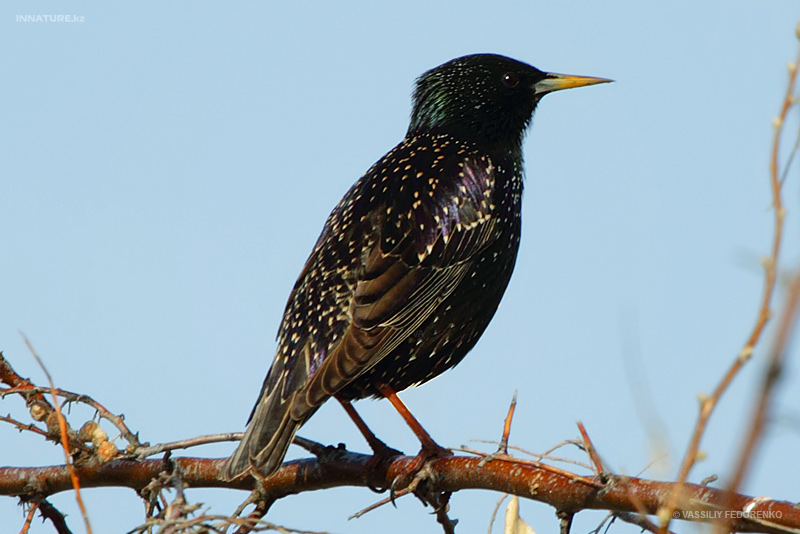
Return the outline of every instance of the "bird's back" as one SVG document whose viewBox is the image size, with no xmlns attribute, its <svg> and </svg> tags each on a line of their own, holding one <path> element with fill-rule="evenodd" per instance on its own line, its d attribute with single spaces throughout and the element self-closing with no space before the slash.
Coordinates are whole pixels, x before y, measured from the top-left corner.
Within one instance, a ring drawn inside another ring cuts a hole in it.
<svg viewBox="0 0 800 534">
<path fill-rule="evenodd" d="M 298 418 L 333 394 L 347 400 L 380 395 L 375 386 L 385 384 L 397 391 L 428 380 L 459 362 L 484 330 L 495 311 L 509 279 L 516 257 L 520 234 L 521 162 L 518 153 L 489 152 L 449 136 L 432 134 L 409 137 L 388 154 L 355 184 L 330 216 L 324 230 L 289 300 L 279 340 L 289 370 L 287 376 L 299 365 L 306 378 L 293 411 Z"/>
<path fill-rule="evenodd" d="M 329 397 L 338 396 L 342 401 L 381 395 L 376 386 L 384 384 L 397 391 L 428 380 L 457 364 L 471 349 L 492 318 L 512 273 L 519 243 L 522 163 L 519 149 L 489 150 L 444 134 L 411 135 L 380 160 L 349 191 L 332 212 L 290 296 L 278 336 L 278 349 L 242 445 L 229 463 L 245 468 L 250 456 L 262 455 L 255 463 L 277 468 L 295 431 Z M 284 433 L 283 439 L 277 441 L 275 433 Z M 278 457 L 277 463 L 265 460 Z"/>
</svg>

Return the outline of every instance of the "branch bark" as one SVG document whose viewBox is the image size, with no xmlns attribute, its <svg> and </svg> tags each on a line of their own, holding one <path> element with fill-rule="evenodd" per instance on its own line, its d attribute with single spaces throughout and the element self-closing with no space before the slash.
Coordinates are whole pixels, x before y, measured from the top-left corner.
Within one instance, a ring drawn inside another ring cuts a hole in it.
<svg viewBox="0 0 800 534">
<path fill-rule="evenodd" d="M 608 474 L 586 477 L 594 483 L 588 484 L 580 481 L 578 475 L 561 474 L 533 465 L 495 459 L 478 467 L 483 458 L 456 456 L 434 460 L 429 465 L 429 477 L 424 481 L 425 491 L 434 493 L 453 492 L 466 489 L 485 489 L 508 493 L 546 503 L 561 513 L 573 513 L 587 509 L 602 509 L 617 512 L 656 514 L 666 504 L 677 484 Z M 103 464 L 75 466 L 83 487 L 127 487 L 139 491 L 166 469 L 177 469 L 183 482 L 194 488 L 222 488 L 252 490 L 258 486 L 268 504 L 292 494 L 343 486 L 367 487 L 363 469 L 370 456 L 330 447 L 323 457 L 288 462 L 273 476 L 257 481 L 248 475 L 229 482 L 219 479 L 224 460 L 184 457 L 167 460 L 172 465 L 167 466 L 164 460 L 116 460 Z M 695 484 L 683 483 L 674 518 L 708 522 L 726 520 L 732 530 L 743 532 L 783 533 L 800 530 L 800 509 L 792 503 L 736 494 L 731 498 L 725 491 Z M 0 468 L 0 495 L 44 497 L 73 488 L 66 466 Z M 408 467 L 414 458 L 405 456 L 392 459 L 383 475 L 387 486 Z"/>
</svg>

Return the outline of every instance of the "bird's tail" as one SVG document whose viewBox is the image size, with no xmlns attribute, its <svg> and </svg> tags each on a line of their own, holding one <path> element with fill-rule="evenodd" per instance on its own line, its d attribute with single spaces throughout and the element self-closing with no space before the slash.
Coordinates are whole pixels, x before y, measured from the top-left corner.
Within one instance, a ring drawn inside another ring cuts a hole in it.
<svg viewBox="0 0 800 534">
<path fill-rule="evenodd" d="M 231 480 L 251 468 L 263 476 L 269 476 L 279 468 L 297 431 L 309 417 L 305 417 L 299 421 L 290 416 L 293 396 L 283 400 L 278 393 L 262 397 L 254 410 L 249 425 L 239 446 L 223 467 L 221 476 L 226 480 Z"/>
</svg>

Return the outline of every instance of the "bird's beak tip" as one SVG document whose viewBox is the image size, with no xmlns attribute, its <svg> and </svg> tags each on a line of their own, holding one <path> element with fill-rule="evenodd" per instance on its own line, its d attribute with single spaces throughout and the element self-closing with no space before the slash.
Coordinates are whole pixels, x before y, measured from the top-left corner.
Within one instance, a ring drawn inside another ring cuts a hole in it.
<svg viewBox="0 0 800 534">
<path fill-rule="evenodd" d="M 533 86 L 537 94 L 544 94 L 550 92 L 566 89 L 591 85 L 614 82 L 614 80 L 606 78 L 548 73 L 546 77 L 538 82 Z"/>
</svg>

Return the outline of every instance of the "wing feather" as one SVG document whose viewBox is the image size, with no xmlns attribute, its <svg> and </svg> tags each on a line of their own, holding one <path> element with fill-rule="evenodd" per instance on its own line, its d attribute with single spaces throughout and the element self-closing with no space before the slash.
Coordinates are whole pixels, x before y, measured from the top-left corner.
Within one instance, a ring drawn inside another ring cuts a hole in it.
<svg viewBox="0 0 800 534">
<path fill-rule="evenodd" d="M 232 477 L 251 465 L 265 475 L 277 469 L 295 432 L 329 396 L 333 396 L 394 351 L 403 341 L 412 336 L 469 273 L 476 257 L 499 237 L 493 208 L 494 168 L 489 159 L 430 136 L 405 140 L 359 180 L 332 212 L 289 297 L 279 332 L 279 349 L 263 385 L 244 439 L 226 466 L 226 476 Z M 432 174 L 416 173 L 407 162 L 414 158 L 416 167 Z M 398 179 L 401 165 L 409 172 Z"/>
<path fill-rule="evenodd" d="M 421 211 L 426 216 L 410 216 L 402 209 L 392 208 L 389 213 L 401 213 L 400 218 L 385 217 L 373 223 L 382 232 L 362 252 L 362 260 L 349 308 L 351 319 L 339 342 L 296 398 L 292 410 L 293 417 L 301 418 L 344 387 L 355 378 L 373 367 L 416 331 L 455 290 L 469 271 L 475 258 L 497 238 L 496 220 L 486 207 L 491 205 L 491 188 L 483 187 L 473 195 L 453 195 L 451 205 L 440 205 Z M 426 232 L 416 233 L 410 231 L 412 226 L 425 228 L 427 223 L 436 230 L 432 240 Z M 429 240 L 409 239 L 410 235 L 421 235 Z M 386 246 L 387 241 L 397 243 L 392 249 Z M 433 217 L 446 222 L 437 225 Z M 444 206 L 451 217 L 441 213 Z"/>
</svg>

